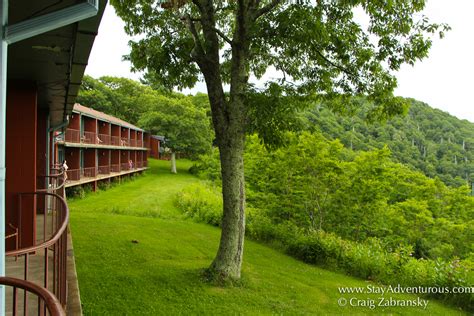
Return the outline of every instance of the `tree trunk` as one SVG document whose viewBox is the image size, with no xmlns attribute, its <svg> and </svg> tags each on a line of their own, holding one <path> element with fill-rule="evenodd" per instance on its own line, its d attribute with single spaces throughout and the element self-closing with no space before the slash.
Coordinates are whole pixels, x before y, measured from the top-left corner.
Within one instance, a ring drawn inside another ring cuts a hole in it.
<svg viewBox="0 0 474 316">
<path fill-rule="evenodd" d="M 232 140 L 221 146 L 220 151 L 222 182 L 222 187 L 224 207 L 221 236 L 219 248 L 218 252 L 210 268 L 212 274 L 214 279 L 219 281 L 226 280 L 236 280 L 240 278 L 240 274 L 243 255 L 243 251 L 245 230 L 245 193 L 244 170 L 243 158 L 244 144 L 244 135 L 235 135 L 235 138 L 229 137 Z"/>
<path fill-rule="evenodd" d="M 208 271 L 211 278 L 217 281 L 239 280 L 242 261 L 245 229 L 245 189 L 243 156 L 245 140 L 246 108 L 244 102 L 248 79 L 249 34 L 250 22 L 249 9 L 247 1 L 239 2 L 236 18 L 236 27 L 234 33 L 234 37 L 231 42 L 232 52 L 230 89 L 228 97 L 224 94 L 221 74 L 219 38 L 216 32 L 215 11 L 213 1 L 200 1 L 201 23 L 204 40 L 202 43 L 190 15 L 187 19 L 189 29 L 195 42 L 192 55 L 202 71 L 207 87 L 216 139 L 220 152 L 223 201 L 223 213 L 221 237 L 218 252 Z"/>
<path fill-rule="evenodd" d="M 176 164 L 176 156 L 175 152 L 171 152 L 171 173 L 175 174 L 177 173 Z"/>
</svg>

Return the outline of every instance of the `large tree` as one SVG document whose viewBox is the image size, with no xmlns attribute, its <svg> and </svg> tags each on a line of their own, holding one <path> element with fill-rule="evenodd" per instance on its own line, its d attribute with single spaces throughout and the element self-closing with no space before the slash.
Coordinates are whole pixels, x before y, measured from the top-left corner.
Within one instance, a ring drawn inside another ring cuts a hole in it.
<svg viewBox="0 0 474 316">
<path fill-rule="evenodd" d="M 273 141 L 270 127 L 279 125 L 272 117 L 280 117 L 282 102 L 268 102 L 264 119 L 255 120 L 254 115 L 261 115 L 259 111 L 255 111 L 249 95 L 288 96 L 311 94 L 343 101 L 347 95 L 365 94 L 376 103 L 373 113 L 382 116 L 403 111 L 404 105 L 401 99 L 393 98 L 392 92 L 396 85 L 394 74 L 404 62 L 410 64 L 427 56 L 431 42 L 428 35 L 443 29 L 443 25 L 432 24 L 424 17 L 414 17 L 425 5 L 425 0 L 339 0 L 286 1 L 282 0 L 174 0 L 164 4 L 157 0 L 111 0 L 117 12 L 126 23 L 126 31 L 131 35 L 140 35 L 138 40 L 130 42 L 131 52 L 129 56 L 135 70 L 145 70 L 147 80 L 171 87 L 192 87 L 202 77 L 206 83 L 217 143 L 220 153 L 224 207 L 221 238 L 218 252 L 209 270 L 218 279 L 240 278 L 245 228 L 245 192 L 243 158 L 247 122 L 259 122 L 264 141 Z M 260 78 L 271 68 L 279 74 L 258 89 L 249 83 L 250 76 Z M 366 19 L 366 27 L 357 21 Z"/>
</svg>

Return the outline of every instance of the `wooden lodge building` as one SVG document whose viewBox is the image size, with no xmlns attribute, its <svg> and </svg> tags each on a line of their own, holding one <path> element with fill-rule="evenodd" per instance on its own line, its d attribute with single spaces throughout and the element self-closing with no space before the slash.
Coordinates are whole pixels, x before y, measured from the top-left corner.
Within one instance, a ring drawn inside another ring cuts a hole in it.
<svg viewBox="0 0 474 316">
<path fill-rule="evenodd" d="M 150 144 L 150 134 L 139 128 L 129 123 L 117 118 L 75 103 L 72 113 L 69 117 L 69 123 L 65 131 L 55 134 L 56 154 L 57 163 L 62 164 L 65 160 L 68 167 L 67 174 L 66 188 L 79 185 L 90 185 L 94 191 L 100 182 L 110 182 L 146 170 L 148 165 L 147 161 Z"/>
<path fill-rule="evenodd" d="M 162 144 L 165 140 L 164 136 L 152 135 L 149 138 L 149 147 L 148 145 L 149 151 L 149 157 L 157 159 L 161 159 L 163 158 L 162 153 Z"/>
</svg>

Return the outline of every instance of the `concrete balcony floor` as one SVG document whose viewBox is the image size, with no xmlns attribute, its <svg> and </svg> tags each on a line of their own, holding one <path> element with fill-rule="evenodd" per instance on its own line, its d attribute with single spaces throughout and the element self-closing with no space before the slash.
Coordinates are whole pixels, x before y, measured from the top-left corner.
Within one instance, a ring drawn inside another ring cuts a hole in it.
<svg viewBox="0 0 474 316">
<path fill-rule="evenodd" d="M 82 315 L 82 308 L 80 302 L 80 298 L 76 271 L 75 267 L 72 238 L 68 227 L 67 256 L 67 303 L 67 315 Z M 45 277 L 44 259 L 45 254 L 44 250 L 29 255 L 28 264 L 28 281 L 35 283 L 44 287 L 44 275 Z M 13 257 L 6 257 L 6 275 L 13 278 L 24 279 L 25 256 L 21 256 L 17 258 Z M 25 315 L 37 315 L 38 311 L 38 297 L 33 294 L 27 293 L 26 297 L 27 301 L 27 311 Z M 13 315 L 13 288 L 6 286 L 6 315 Z M 50 249 L 48 252 L 49 263 L 48 270 L 48 289 L 52 293 L 53 279 L 53 253 Z M 43 236 L 44 228 L 44 214 L 39 214 L 36 216 L 37 222 L 36 221 L 37 236 Z M 24 297 L 24 291 L 18 288 L 17 297 L 17 306 L 19 315 L 23 315 Z M 51 235 L 51 227 L 47 226 L 47 237 Z M 43 240 L 37 240 L 38 245 Z"/>
</svg>

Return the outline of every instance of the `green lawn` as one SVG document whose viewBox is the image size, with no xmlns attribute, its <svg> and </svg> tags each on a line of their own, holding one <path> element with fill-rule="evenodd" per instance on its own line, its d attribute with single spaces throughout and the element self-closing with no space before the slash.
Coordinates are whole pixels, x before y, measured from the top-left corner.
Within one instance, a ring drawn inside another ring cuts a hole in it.
<svg viewBox="0 0 474 316">
<path fill-rule="evenodd" d="M 378 307 L 372 310 L 366 307 L 338 307 L 338 298 L 375 299 L 379 295 L 340 295 L 337 288 L 341 286 L 367 286 L 367 282 L 305 264 L 265 246 L 246 240 L 243 270 L 243 283 L 238 286 L 223 288 L 201 282 L 200 271 L 209 265 L 217 249 L 219 237 L 219 229 L 184 219 L 172 204 L 175 193 L 188 184 L 199 180 L 186 172 L 190 162 L 178 161 L 179 172 L 176 176 L 169 173 L 169 162 L 150 160 L 150 170 L 145 176 L 103 192 L 92 194 L 82 200 L 70 201 L 71 223 L 80 291 L 85 315 L 222 314 L 368 314 L 461 314 L 455 310 L 430 300 L 427 309 L 402 307 L 388 308 Z M 412 299 L 416 296 L 392 296 L 399 298 Z"/>
</svg>

